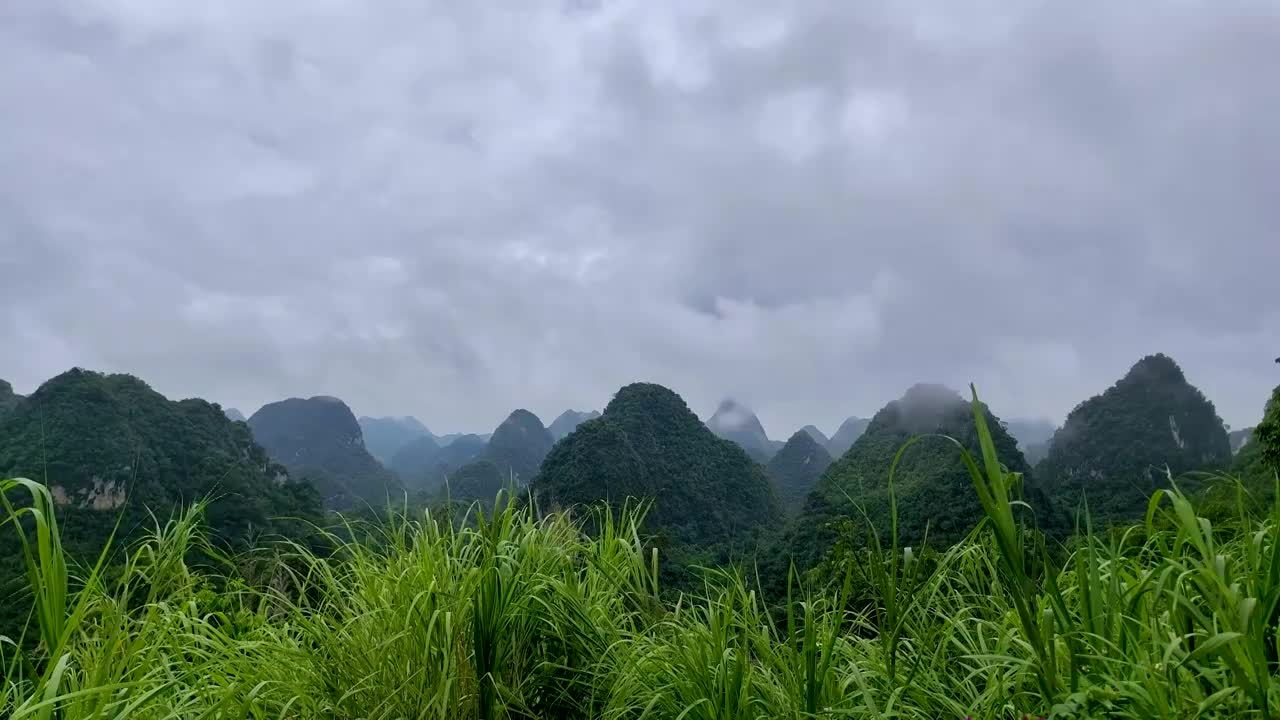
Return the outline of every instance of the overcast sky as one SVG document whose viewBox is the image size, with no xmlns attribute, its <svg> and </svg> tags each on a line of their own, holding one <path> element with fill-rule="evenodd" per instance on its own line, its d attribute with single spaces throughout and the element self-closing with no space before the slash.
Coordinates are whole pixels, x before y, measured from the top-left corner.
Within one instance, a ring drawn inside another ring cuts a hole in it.
<svg viewBox="0 0 1280 720">
<path fill-rule="evenodd" d="M 705 418 L 726 394 L 753 406 L 774 438 L 812 421 L 829 434 L 846 415 L 869 415 L 918 380 L 977 386 L 999 415 L 1061 417 L 1149 352 L 1169 352 L 1233 426 L 1253 423 L 1280 372 L 1280 126 L 1280 2 L 892 2 L 724 0 L 218 0 L 0 0 L 0 374 L 23 393 L 71 366 L 136 373 L 169 397 L 200 396 L 245 410 L 291 395 L 336 394 L 361 414 L 415 414 L 437 432 L 490 429 L 518 405 L 549 421 L 564 408 L 601 408 L 620 385 L 642 379 L 671 385 Z"/>
</svg>

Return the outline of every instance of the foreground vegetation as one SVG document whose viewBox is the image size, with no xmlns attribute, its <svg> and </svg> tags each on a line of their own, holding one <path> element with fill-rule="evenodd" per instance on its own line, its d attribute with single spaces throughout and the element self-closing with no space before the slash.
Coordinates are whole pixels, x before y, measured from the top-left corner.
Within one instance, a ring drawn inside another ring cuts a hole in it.
<svg viewBox="0 0 1280 720">
<path fill-rule="evenodd" d="M 1144 524 L 1100 534 L 1078 533 L 1064 550 L 1044 546 L 1019 495 L 1021 477 L 1001 467 L 977 398 L 973 405 L 982 453 L 960 453 L 986 519 L 942 555 L 902 546 L 871 531 L 865 545 L 828 562 L 829 586 L 792 576 L 785 603 L 765 604 L 750 566 L 709 572 L 703 591 L 670 598 L 658 584 L 660 557 L 647 548 L 636 511 L 598 512 L 591 517 L 539 516 L 535 508 L 508 502 L 459 524 L 428 513 L 344 529 L 330 554 L 290 545 L 227 557 L 202 542 L 199 505 L 131 547 L 119 577 L 104 583 L 97 567 L 71 568 L 62 551 L 52 496 L 42 485 L 18 479 L 3 483 L 4 508 L 30 528 L 24 554 L 34 602 L 28 637 L 4 640 L 0 715 L 16 718 L 871 718 L 1269 718 L 1279 716 L 1280 509 L 1259 513 L 1241 494 L 1228 513 L 1201 518 L 1192 499 L 1176 491 L 1154 493 Z"/>
</svg>

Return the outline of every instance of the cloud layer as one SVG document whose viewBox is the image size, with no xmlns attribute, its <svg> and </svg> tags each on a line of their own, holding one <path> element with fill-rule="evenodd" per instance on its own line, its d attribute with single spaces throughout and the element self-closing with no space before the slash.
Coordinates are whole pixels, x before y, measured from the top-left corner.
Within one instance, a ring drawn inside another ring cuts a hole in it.
<svg viewBox="0 0 1280 720">
<path fill-rule="evenodd" d="M 0 12 L 0 333 L 7 341 L 0 371 L 21 393 L 71 365 L 136 373 L 170 396 L 202 396 L 247 410 L 288 395 L 338 394 L 362 414 L 416 414 L 435 429 L 489 430 L 517 405 L 551 419 L 566 407 L 602 407 L 620 384 L 643 379 L 672 385 L 705 417 L 726 394 L 751 404 L 775 438 L 811 422 L 832 431 L 847 414 L 869 414 L 918 380 L 977 385 L 999 414 L 1060 417 L 1150 351 L 1171 353 L 1234 426 L 1257 420 L 1280 353 L 1280 202 L 1280 83 L 1280 7 L 1272 2 L 1173 2 L 1152 8 L 1116 2 L 947 3 L 577 0 L 511 2 L 299 0 L 156 3 L 139 0 L 5 0 Z"/>
</svg>

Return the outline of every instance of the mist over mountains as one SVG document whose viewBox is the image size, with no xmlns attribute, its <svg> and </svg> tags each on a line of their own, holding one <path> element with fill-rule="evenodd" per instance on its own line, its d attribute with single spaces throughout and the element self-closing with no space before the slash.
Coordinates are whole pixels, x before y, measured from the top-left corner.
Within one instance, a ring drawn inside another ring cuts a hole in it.
<svg viewBox="0 0 1280 720">
<path fill-rule="evenodd" d="M 78 548 L 91 549 L 114 514 L 173 508 L 211 492 L 210 516 L 230 540 L 278 526 L 280 513 L 361 512 L 405 502 L 428 507 L 446 500 L 488 502 L 499 489 L 509 488 L 550 511 L 590 514 L 594 505 L 652 504 L 647 527 L 672 559 L 670 577 L 684 583 L 695 566 L 769 548 L 762 562 L 792 562 L 811 569 L 838 542 L 854 542 L 888 512 L 888 471 L 899 450 L 915 436 L 944 433 L 976 453 L 976 430 L 968 399 L 941 384 L 917 383 L 868 419 L 851 415 L 829 439 L 815 424 L 799 428 L 784 442 L 772 439 L 752 409 L 727 398 L 704 423 L 674 390 L 648 382 L 621 387 L 600 412 L 566 410 L 548 428 L 535 413 L 517 407 L 487 435 L 453 433 L 437 437 L 417 417 L 357 417 L 342 399 L 325 395 L 269 402 L 242 423 L 235 412 L 198 400 L 169 401 L 132 375 L 105 375 L 76 369 L 52 379 L 25 398 L 0 381 L 0 472 L 48 478 L 76 528 Z M 1280 435 L 1264 421 L 1256 431 L 1229 436 L 1213 405 L 1170 357 L 1158 354 L 1142 358 L 1111 387 L 1080 403 L 1059 429 L 1046 420 L 1015 418 L 1002 422 L 995 408 L 982 407 L 1001 461 L 1024 477 L 1018 493 L 1039 528 L 1055 538 L 1084 501 L 1100 523 L 1130 521 L 1141 516 L 1151 492 L 1186 472 L 1234 469 L 1263 495 L 1272 463 L 1258 439 Z M 952 444 L 930 437 L 905 451 L 894 479 L 903 542 L 947 545 L 964 536 L 982 516 Z M 1034 447 L 1045 449 L 1040 459 L 1028 457 Z"/>
</svg>

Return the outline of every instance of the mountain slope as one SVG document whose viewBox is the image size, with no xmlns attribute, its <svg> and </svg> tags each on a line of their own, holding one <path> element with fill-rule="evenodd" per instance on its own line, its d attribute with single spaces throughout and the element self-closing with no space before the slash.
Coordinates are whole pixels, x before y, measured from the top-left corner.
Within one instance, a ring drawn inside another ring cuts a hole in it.
<svg viewBox="0 0 1280 720">
<path fill-rule="evenodd" d="M 392 459 L 390 469 L 394 471 L 409 490 L 434 494 L 439 491 L 444 479 L 463 466 L 477 459 L 488 444 L 480 435 L 459 435 L 449 444 L 441 446 L 430 436 L 420 437 L 399 450 Z"/>
<path fill-rule="evenodd" d="M 776 523 L 780 517 L 777 501 L 764 471 L 735 444 L 717 437 L 692 413 L 677 393 L 656 384 L 636 383 L 620 389 L 599 419 L 588 421 L 552 449 L 532 487 L 542 507 L 593 505 L 604 500 L 617 508 L 629 498 L 651 498 L 654 503 L 646 521 L 651 530 L 660 530 L 674 542 L 704 545 L 744 542 L 757 527 Z"/>
<path fill-rule="evenodd" d="M 722 401 L 706 424 L 709 429 L 719 437 L 736 443 L 758 462 L 765 464 L 782 445 L 770 440 L 758 418 L 751 410 L 730 398 Z"/>
<path fill-rule="evenodd" d="M 308 479 L 315 485 L 328 508 L 343 509 L 365 505 L 379 507 L 403 494 L 403 487 L 364 447 L 360 426 L 348 406 L 337 398 L 319 396 L 307 399 L 293 398 L 269 404 L 254 413 L 247 422 L 257 440 L 275 460 L 285 465 L 293 476 Z"/>
<path fill-rule="evenodd" d="M 315 515 L 320 505 L 313 488 L 290 480 L 284 468 L 270 461 L 265 451 L 255 443 L 246 426 L 227 419 L 218 406 L 198 399 L 170 401 L 133 376 L 100 374 L 75 368 L 44 383 L 29 399 L 0 421 L 0 477 L 26 476 L 46 483 L 61 507 L 59 520 L 73 541 L 93 546 L 108 537 L 120 513 L 126 514 L 120 530 L 127 537 L 138 523 L 149 523 L 148 509 L 163 519 L 177 506 L 213 496 L 205 516 L 212 536 L 236 545 L 255 533 L 280 531 L 278 517 Z"/>
<path fill-rule="evenodd" d="M 1250 442 L 1255 428 L 1251 427 L 1242 429 L 1230 431 L 1228 435 L 1230 447 L 1233 454 L 1237 454 Z"/>
<path fill-rule="evenodd" d="M 570 434 L 583 422 L 600 417 L 600 412 L 592 410 L 587 412 L 571 410 L 567 410 L 552 422 L 548 429 L 553 439 L 557 441 Z"/>
<path fill-rule="evenodd" d="M 1005 422 L 1005 428 L 1015 439 L 1027 462 L 1033 466 L 1047 456 L 1050 444 L 1057 427 L 1051 421 L 1033 418 L 1014 418 Z"/>
<path fill-rule="evenodd" d="M 366 449 L 376 459 L 385 466 L 389 466 L 396 453 L 411 442 L 423 437 L 433 437 L 427 427 L 416 418 L 410 416 L 398 417 L 377 417 L 361 416 L 358 420 L 363 436 Z"/>
<path fill-rule="evenodd" d="M 517 485 L 527 485 L 537 473 L 555 441 L 537 416 L 527 410 L 517 409 L 495 429 L 481 457 L 493 463 L 504 477 L 515 476 Z"/>
<path fill-rule="evenodd" d="M 783 510 L 792 513 L 799 511 L 807 497 L 832 461 L 830 454 L 808 431 L 802 430 L 794 434 L 774 456 L 766 467 L 767 473 L 774 483 Z"/>
<path fill-rule="evenodd" d="M 827 445 L 827 450 L 832 457 L 837 459 L 841 457 L 866 430 L 871 420 L 854 416 L 846 419 L 832 436 Z"/>
<path fill-rule="evenodd" d="M 834 525 L 846 520 L 853 524 L 855 541 L 865 537 L 866 529 L 863 511 L 886 540 L 891 522 L 889 499 L 889 473 L 899 451 L 915 436 L 937 433 L 957 439 L 977 457 L 981 457 L 971 405 L 952 390 L 936 385 L 916 385 L 877 413 L 849 451 L 828 468 L 809 497 L 794 531 L 793 549 L 802 565 L 811 565 L 824 555 L 837 538 Z M 911 445 L 902 455 L 893 480 L 897 497 L 899 536 L 903 545 L 921 545 L 927 533 L 930 545 L 947 546 L 962 538 L 984 515 L 956 445 L 942 438 L 926 438 Z M 1013 440 L 987 408 L 986 418 L 1000 461 L 1012 470 L 1025 473 L 1030 469 Z M 1036 484 L 1029 479 L 1024 488 L 1024 498 L 1033 508 L 1038 525 L 1052 533 L 1061 531 L 1061 520 Z"/>
<path fill-rule="evenodd" d="M 800 429 L 807 433 L 820 445 L 825 449 L 831 440 L 814 425 L 807 425 Z"/>
<path fill-rule="evenodd" d="M 4 380 L 0 380 L 0 418 L 6 415 L 17 407 L 17 406 L 24 398 L 13 391 L 11 384 Z"/>
<path fill-rule="evenodd" d="M 1141 519 L 1153 490 L 1167 485 L 1166 468 L 1176 477 L 1189 471 L 1223 469 L 1232 461 L 1228 435 L 1210 400 L 1188 382 L 1175 361 L 1159 353 L 1139 360 L 1113 387 L 1077 406 L 1054 436 L 1046 459 L 1037 466 L 1036 474 L 1063 507 L 1074 508 L 1086 497 L 1091 515 L 1105 522 Z"/>
</svg>

